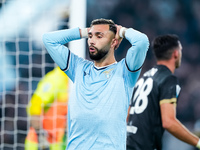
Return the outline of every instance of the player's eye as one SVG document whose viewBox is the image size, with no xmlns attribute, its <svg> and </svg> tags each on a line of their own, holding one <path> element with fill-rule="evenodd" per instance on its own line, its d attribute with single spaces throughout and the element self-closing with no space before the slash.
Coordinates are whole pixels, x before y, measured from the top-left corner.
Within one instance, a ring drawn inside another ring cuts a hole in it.
<svg viewBox="0 0 200 150">
<path fill-rule="evenodd" d="M 96 38 L 100 38 L 99 39 L 103 37 L 103 34 L 99 32 L 95 34 Z"/>
<path fill-rule="evenodd" d="M 102 38 L 102 36 L 97 36 L 98 38 Z"/>
<path fill-rule="evenodd" d="M 92 38 L 92 34 L 91 36 L 89 33 L 88 38 Z"/>
</svg>

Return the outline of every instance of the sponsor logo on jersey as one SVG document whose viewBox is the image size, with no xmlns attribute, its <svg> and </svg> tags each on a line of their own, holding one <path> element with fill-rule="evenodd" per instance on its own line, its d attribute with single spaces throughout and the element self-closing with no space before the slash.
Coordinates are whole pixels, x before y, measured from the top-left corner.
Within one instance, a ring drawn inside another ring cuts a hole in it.
<svg viewBox="0 0 200 150">
<path fill-rule="evenodd" d="M 84 72 L 84 76 L 89 75 L 90 75 L 89 71 L 88 74 L 85 70 Z"/>
</svg>

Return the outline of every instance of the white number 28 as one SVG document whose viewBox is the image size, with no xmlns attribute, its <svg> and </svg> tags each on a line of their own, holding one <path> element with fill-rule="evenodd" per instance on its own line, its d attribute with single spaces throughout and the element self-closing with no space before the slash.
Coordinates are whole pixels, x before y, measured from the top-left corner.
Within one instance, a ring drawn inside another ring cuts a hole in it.
<svg viewBox="0 0 200 150">
<path fill-rule="evenodd" d="M 143 78 L 142 78 L 136 83 L 135 88 L 136 86 L 137 90 L 135 92 L 134 96 L 132 100 L 133 100 L 134 106 L 133 105 L 130 109 L 130 114 L 135 114 L 133 113 L 139 114 L 143 112 L 146 108 L 148 104 L 148 96 L 152 89 L 153 85 L 153 79 L 151 78 L 147 78 L 147 79 L 145 82 Z"/>
</svg>

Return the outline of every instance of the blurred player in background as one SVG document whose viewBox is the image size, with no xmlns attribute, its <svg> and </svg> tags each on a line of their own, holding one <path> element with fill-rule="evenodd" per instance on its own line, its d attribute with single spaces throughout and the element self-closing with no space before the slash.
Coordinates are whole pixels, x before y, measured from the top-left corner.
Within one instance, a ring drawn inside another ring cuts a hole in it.
<svg viewBox="0 0 200 150">
<path fill-rule="evenodd" d="M 68 91 L 68 78 L 66 74 L 57 67 L 45 75 L 38 84 L 37 88 L 32 97 L 29 103 L 27 108 L 27 112 L 30 117 L 30 124 L 31 126 L 25 141 L 25 150 L 34 150 L 43 149 L 47 148 L 51 150 L 65 150 L 67 141 L 66 135 L 67 123 L 67 113 Z"/>
<path fill-rule="evenodd" d="M 128 118 L 127 131 L 127 150 L 162 150 L 162 139 L 163 133 L 165 129 L 174 136 L 182 141 L 194 146 L 200 149 L 200 142 L 198 137 L 193 134 L 182 124 L 177 120 L 176 115 L 176 110 L 177 100 L 181 88 L 180 88 L 177 77 L 173 75 L 176 68 L 177 68 L 181 65 L 182 49 L 181 43 L 176 35 L 163 35 L 155 38 L 152 44 L 154 53 L 157 60 L 157 65 L 150 70 L 145 73 L 141 79 L 139 79 L 135 86 L 133 93 L 129 110 Z"/>
<path fill-rule="evenodd" d="M 72 92 L 68 107 L 68 141 L 67 150 L 78 150 L 82 149 L 87 150 L 126 150 L 126 119 L 129 103 L 133 88 L 139 76 L 142 65 L 145 59 L 149 44 L 148 37 L 144 34 L 131 28 L 126 28 L 115 24 L 112 20 L 104 19 L 97 19 L 92 22 L 90 28 L 81 29 L 77 28 L 62 30 L 44 34 L 43 39 L 45 45 L 49 53 L 53 59 L 74 83 L 74 88 Z M 80 39 L 85 37 L 88 38 L 89 53 L 90 57 L 93 61 L 83 59 L 72 53 L 64 44 L 65 44 L 71 41 Z M 114 55 L 115 50 L 117 49 L 122 39 L 122 38 L 127 39 L 130 43 L 130 47 L 127 52 L 126 58 L 122 59 L 121 61 L 117 62 Z"/>
</svg>

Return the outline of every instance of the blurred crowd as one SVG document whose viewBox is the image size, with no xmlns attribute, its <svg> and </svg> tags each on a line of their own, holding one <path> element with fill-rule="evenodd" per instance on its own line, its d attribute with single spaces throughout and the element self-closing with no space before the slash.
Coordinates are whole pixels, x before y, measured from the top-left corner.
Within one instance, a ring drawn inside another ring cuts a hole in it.
<svg viewBox="0 0 200 150">
<path fill-rule="evenodd" d="M 199 11 L 200 9 L 200 0 L 169 0 L 165 1 L 155 0 L 145 0 L 141 1 L 137 0 L 87 0 L 87 26 L 90 26 L 90 22 L 94 19 L 99 18 L 108 18 L 113 19 L 115 23 L 127 27 L 132 27 L 147 34 L 151 42 L 155 36 L 169 33 L 178 35 L 183 47 L 183 52 L 182 65 L 175 73 L 180 80 L 182 91 L 181 91 L 177 107 L 177 118 L 182 122 L 190 129 L 195 132 L 200 130 L 199 119 L 200 121 L 200 94 L 199 90 L 200 86 L 200 15 Z M 14 40 L 5 44 L 9 51 L 16 52 L 16 47 L 24 52 L 24 56 L 23 54 L 17 56 L 21 64 L 25 66 L 31 62 L 35 64 L 35 66 L 18 68 L 21 79 L 15 86 L 15 88 L 5 93 L 0 92 L 0 118 L 5 115 L 7 119 L 1 119 L 0 126 L 1 135 L 0 138 L 0 142 L 11 144 L 16 142 L 23 144 L 17 149 L 22 149 L 27 127 L 26 110 L 25 110 L 31 95 L 35 89 L 38 82 L 43 75 L 54 68 L 53 60 L 44 52 L 44 47 L 39 48 L 32 45 L 32 50 L 38 52 L 33 55 L 31 59 L 25 55 L 30 47 L 30 41 L 26 41 L 22 42 L 17 45 L 15 40 Z M 155 57 L 154 59 L 150 46 L 143 68 L 142 73 L 144 72 L 155 64 Z M 130 45 L 123 40 L 116 53 L 116 57 L 118 61 L 125 56 L 127 50 Z M 15 132 L 11 132 L 18 128 L 18 138 L 14 137 Z M 13 55 L 13 65 L 16 65 L 16 56 Z M 44 62 L 48 63 L 48 66 L 40 66 Z M 13 119 L 16 115 L 17 112 L 18 120 Z M 7 103 L 1 103 L 3 98 Z M 89 59 L 86 48 L 86 57 Z M 9 150 L 9 146 L 5 149 Z M 31 80 L 28 78 L 31 76 Z"/>
</svg>

